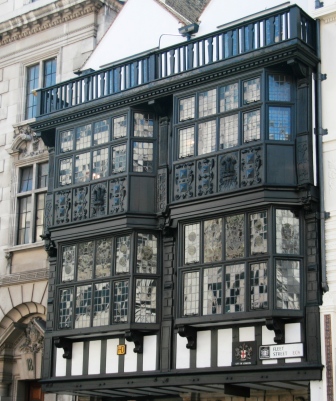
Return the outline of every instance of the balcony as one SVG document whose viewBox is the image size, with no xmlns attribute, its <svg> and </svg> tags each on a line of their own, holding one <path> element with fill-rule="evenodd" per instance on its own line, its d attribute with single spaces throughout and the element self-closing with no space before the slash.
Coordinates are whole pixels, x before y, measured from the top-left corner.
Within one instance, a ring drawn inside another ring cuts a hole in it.
<svg viewBox="0 0 336 401">
<path fill-rule="evenodd" d="M 200 37 L 168 48 L 155 50 L 144 55 L 123 61 L 106 68 L 42 89 L 38 90 L 38 117 L 64 110 L 148 84 L 194 70 L 199 69 L 255 51 L 271 47 L 285 42 L 289 45 L 291 41 L 302 44 L 312 53 L 316 55 L 316 22 L 296 6 L 291 6 L 272 13 L 255 18 L 205 36 Z"/>
</svg>

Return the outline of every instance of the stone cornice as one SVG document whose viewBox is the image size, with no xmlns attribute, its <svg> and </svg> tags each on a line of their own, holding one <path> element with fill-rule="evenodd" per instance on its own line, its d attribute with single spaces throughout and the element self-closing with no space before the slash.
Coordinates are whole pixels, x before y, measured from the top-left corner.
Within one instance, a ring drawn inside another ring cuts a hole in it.
<svg viewBox="0 0 336 401">
<path fill-rule="evenodd" d="M 122 5 L 115 0 L 56 0 L 55 2 L 12 18 L 0 23 L 0 46 L 16 41 L 66 22 L 83 16 L 92 13 L 97 13 L 102 6 L 106 5 L 117 12 L 121 9 Z"/>
</svg>

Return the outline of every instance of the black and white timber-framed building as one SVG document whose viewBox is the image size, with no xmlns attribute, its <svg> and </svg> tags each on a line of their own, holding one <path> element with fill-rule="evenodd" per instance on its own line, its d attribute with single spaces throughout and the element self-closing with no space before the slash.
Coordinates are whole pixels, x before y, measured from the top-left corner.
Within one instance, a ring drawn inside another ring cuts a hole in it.
<svg viewBox="0 0 336 401">
<path fill-rule="evenodd" d="M 246 397 L 258 390 L 269 392 L 286 389 L 308 397 L 310 381 L 321 380 L 319 309 L 321 301 L 318 206 L 319 193 L 315 183 L 313 126 L 315 103 L 314 75 L 317 65 L 315 21 L 296 6 L 289 6 L 166 49 L 153 51 L 97 71 L 87 71 L 75 79 L 38 91 L 39 116 L 31 126 L 50 148 L 50 172 L 45 214 L 46 230 L 44 236 L 50 262 L 49 294 L 42 383 L 45 391 L 87 396 L 128 399 L 191 396 L 198 394 L 234 394 Z"/>
</svg>

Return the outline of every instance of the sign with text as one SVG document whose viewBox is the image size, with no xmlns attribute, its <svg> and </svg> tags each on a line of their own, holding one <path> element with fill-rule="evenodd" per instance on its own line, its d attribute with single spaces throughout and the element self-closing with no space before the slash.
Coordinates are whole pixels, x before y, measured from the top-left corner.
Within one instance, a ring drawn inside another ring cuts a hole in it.
<svg viewBox="0 0 336 401">
<path fill-rule="evenodd" d="M 295 343 L 293 344 L 283 344 L 269 345 L 259 346 L 259 359 L 275 359 L 288 358 L 303 357 L 303 343 Z"/>
</svg>

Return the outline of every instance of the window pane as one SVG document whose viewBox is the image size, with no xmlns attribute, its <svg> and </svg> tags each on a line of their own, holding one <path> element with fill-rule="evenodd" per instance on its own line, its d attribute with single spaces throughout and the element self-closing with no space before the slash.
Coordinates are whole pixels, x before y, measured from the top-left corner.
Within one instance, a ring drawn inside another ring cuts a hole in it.
<svg viewBox="0 0 336 401">
<path fill-rule="evenodd" d="M 199 314 L 199 271 L 195 272 L 189 272 L 184 274 L 183 285 L 183 316 L 194 316 Z"/>
<path fill-rule="evenodd" d="M 97 240 L 96 245 L 95 269 L 95 277 L 99 278 L 100 277 L 111 276 L 112 256 L 112 239 L 110 238 L 103 239 Z"/>
<path fill-rule="evenodd" d="M 136 273 L 151 273 L 155 274 L 157 269 L 157 238 L 152 234 L 146 234 L 138 233 L 137 238 L 137 258 Z"/>
<path fill-rule="evenodd" d="M 33 95 L 32 90 L 40 88 L 39 87 L 39 64 L 37 64 L 28 68 L 27 69 L 27 75 L 26 98 L 26 119 L 34 118 L 36 116 L 37 106 L 37 96 Z"/>
<path fill-rule="evenodd" d="M 127 322 L 128 318 L 128 303 L 129 285 L 128 281 L 124 281 L 114 282 L 114 288 L 113 311 L 113 323 L 120 323 Z"/>
<path fill-rule="evenodd" d="M 116 273 L 127 273 L 129 272 L 130 264 L 130 236 L 125 236 L 117 238 L 116 253 Z"/>
<path fill-rule="evenodd" d="M 104 148 L 94 151 L 93 150 L 92 171 L 92 178 L 93 180 L 108 176 L 108 148 Z"/>
<path fill-rule="evenodd" d="M 291 81 L 292 83 L 291 77 L 281 74 L 277 74 L 275 75 L 270 75 L 269 78 L 269 100 L 274 101 L 290 101 L 291 99 Z"/>
<path fill-rule="evenodd" d="M 243 87 L 243 98 L 244 104 L 249 104 L 260 100 L 260 78 L 256 78 L 256 79 L 249 80 L 244 82 Z"/>
<path fill-rule="evenodd" d="M 103 120 L 98 122 L 94 123 L 94 128 L 93 145 L 99 145 L 108 142 L 109 138 L 109 121 L 107 120 Z"/>
<path fill-rule="evenodd" d="M 198 155 L 209 153 L 216 151 L 216 120 L 212 120 L 204 123 L 200 123 L 198 126 Z"/>
<path fill-rule="evenodd" d="M 139 137 L 153 137 L 154 127 L 154 121 L 153 116 L 152 114 L 144 113 L 134 113 L 134 136 Z"/>
<path fill-rule="evenodd" d="M 45 87 L 54 85 L 56 82 L 56 59 L 51 59 L 44 62 L 44 69 L 43 86 Z"/>
<path fill-rule="evenodd" d="M 251 309 L 255 310 L 256 309 L 268 309 L 268 299 L 267 276 L 267 264 L 264 262 L 260 263 L 250 264 L 250 273 L 251 295 Z"/>
<path fill-rule="evenodd" d="M 179 130 L 179 158 L 189 157 L 194 155 L 194 127 L 190 127 L 183 129 Z"/>
<path fill-rule="evenodd" d="M 118 146 L 112 147 L 112 173 L 118 173 L 125 172 L 126 170 L 126 144 L 122 145 Z"/>
<path fill-rule="evenodd" d="M 146 279 L 136 279 L 135 298 L 135 322 L 142 323 L 156 323 L 156 280 Z"/>
<path fill-rule="evenodd" d="M 37 194 L 36 199 L 36 211 L 35 232 L 35 242 L 40 241 L 42 241 L 41 236 L 43 233 L 44 219 L 45 199 L 46 195 L 47 194 L 43 193 L 41 194 Z"/>
<path fill-rule="evenodd" d="M 192 119 L 195 117 L 195 96 L 183 99 L 182 98 L 179 102 L 179 121 L 183 121 L 187 120 Z"/>
<path fill-rule="evenodd" d="M 286 108 L 282 107 L 269 107 L 269 140 L 282 140 L 284 141 L 291 140 L 291 111 L 289 107 Z"/>
<path fill-rule="evenodd" d="M 281 260 L 276 260 L 276 282 L 277 304 L 277 309 L 285 309 L 296 310 L 300 309 L 300 266 L 299 261 Z"/>
<path fill-rule="evenodd" d="M 125 116 L 121 116 L 113 119 L 113 139 L 116 139 L 124 137 L 127 135 L 127 117 Z"/>
<path fill-rule="evenodd" d="M 43 163 L 38 165 L 38 179 L 37 188 L 43 188 L 47 187 L 48 181 L 48 172 L 49 164 L 47 163 Z"/>
<path fill-rule="evenodd" d="M 77 183 L 81 183 L 89 181 L 90 177 L 90 152 L 85 153 L 79 154 L 75 156 L 75 173 L 74 182 Z"/>
<path fill-rule="evenodd" d="M 93 241 L 89 241 L 87 242 L 83 242 L 79 243 L 78 248 L 78 258 L 77 279 L 78 281 L 90 279 L 92 278 L 93 268 L 94 245 Z"/>
<path fill-rule="evenodd" d="M 238 87 L 238 83 L 234 83 L 220 88 L 220 95 L 219 93 L 220 101 L 220 112 L 227 111 L 238 108 L 239 103 L 238 102 L 238 92 L 239 94 Z"/>
<path fill-rule="evenodd" d="M 75 328 L 79 328 L 90 327 L 91 309 L 92 289 L 92 285 L 81 286 L 77 287 L 76 294 L 76 300 L 75 321 Z"/>
<path fill-rule="evenodd" d="M 59 316 L 59 327 L 60 329 L 65 328 L 71 328 L 72 326 L 73 302 L 73 290 L 74 289 L 70 288 L 68 289 L 64 289 L 60 291 L 60 295 Z"/>
<path fill-rule="evenodd" d="M 248 112 L 243 114 L 244 128 L 243 126 L 244 134 L 244 142 L 248 142 L 261 139 L 260 138 L 260 110 L 253 110 L 255 111 Z"/>
<path fill-rule="evenodd" d="M 91 146 L 91 124 L 89 124 L 84 126 L 76 128 L 76 148 L 77 150 L 89 147 Z"/>
<path fill-rule="evenodd" d="M 149 173 L 153 172 L 153 144 L 145 142 L 133 142 L 133 171 L 136 172 L 149 172 Z"/>
<path fill-rule="evenodd" d="M 30 238 L 31 229 L 30 231 L 31 225 L 31 217 L 32 212 L 31 197 L 25 197 L 23 198 L 19 198 L 19 214 L 18 237 L 18 244 L 27 244 L 31 242 L 31 236 Z"/>
<path fill-rule="evenodd" d="M 31 165 L 30 167 L 22 168 L 21 171 L 21 179 L 19 192 L 25 192 L 30 191 L 32 190 L 33 176 L 33 168 Z"/>
<path fill-rule="evenodd" d="M 204 263 L 218 261 L 222 260 L 222 219 L 222 218 L 204 221 Z"/>
<path fill-rule="evenodd" d="M 74 280 L 75 270 L 75 247 L 74 245 L 72 246 L 67 246 L 63 247 L 62 252 L 62 282 L 72 281 Z"/>
<path fill-rule="evenodd" d="M 199 117 L 203 117 L 217 113 L 216 112 L 216 111 L 217 90 L 213 89 L 211 90 L 199 93 Z"/>
<path fill-rule="evenodd" d="M 282 254 L 299 254 L 300 250 L 299 243 L 299 218 L 295 217 L 294 213 L 289 210 L 276 209 L 276 252 Z"/>
<path fill-rule="evenodd" d="M 267 212 L 265 211 L 256 213 L 250 215 L 250 238 L 251 256 L 259 253 L 267 253 Z"/>
<path fill-rule="evenodd" d="M 72 130 L 64 131 L 60 133 L 60 147 L 61 153 L 63 153 L 74 150 L 73 149 L 73 138 L 74 138 Z"/>
<path fill-rule="evenodd" d="M 200 223 L 192 224 L 184 226 L 184 263 L 187 264 L 192 263 L 196 263 L 200 261 Z"/>
<path fill-rule="evenodd" d="M 109 309 L 110 301 L 110 283 L 96 283 L 94 286 L 94 305 L 93 322 L 93 326 L 100 326 L 109 324 L 109 315 L 110 307 Z"/>
<path fill-rule="evenodd" d="M 72 158 L 68 158 L 70 159 L 66 159 L 60 160 L 60 178 L 59 185 L 61 186 L 70 185 L 72 182 Z"/>
<path fill-rule="evenodd" d="M 222 299 L 222 267 L 215 267 L 213 268 L 204 269 L 203 276 L 203 315 L 219 314 L 223 312 L 221 311 Z"/>
<path fill-rule="evenodd" d="M 226 258 L 228 259 L 239 258 L 244 257 L 244 243 L 245 239 L 244 224 L 244 214 L 239 214 L 241 215 L 237 215 L 226 217 Z"/>
<path fill-rule="evenodd" d="M 234 114 L 234 115 L 227 116 L 220 119 L 220 149 L 224 149 L 236 146 L 238 145 L 238 114 Z"/>
<path fill-rule="evenodd" d="M 226 267 L 225 281 L 225 312 L 227 313 L 240 312 L 245 310 L 245 269 L 244 264 L 239 264 Z"/>
</svg>

